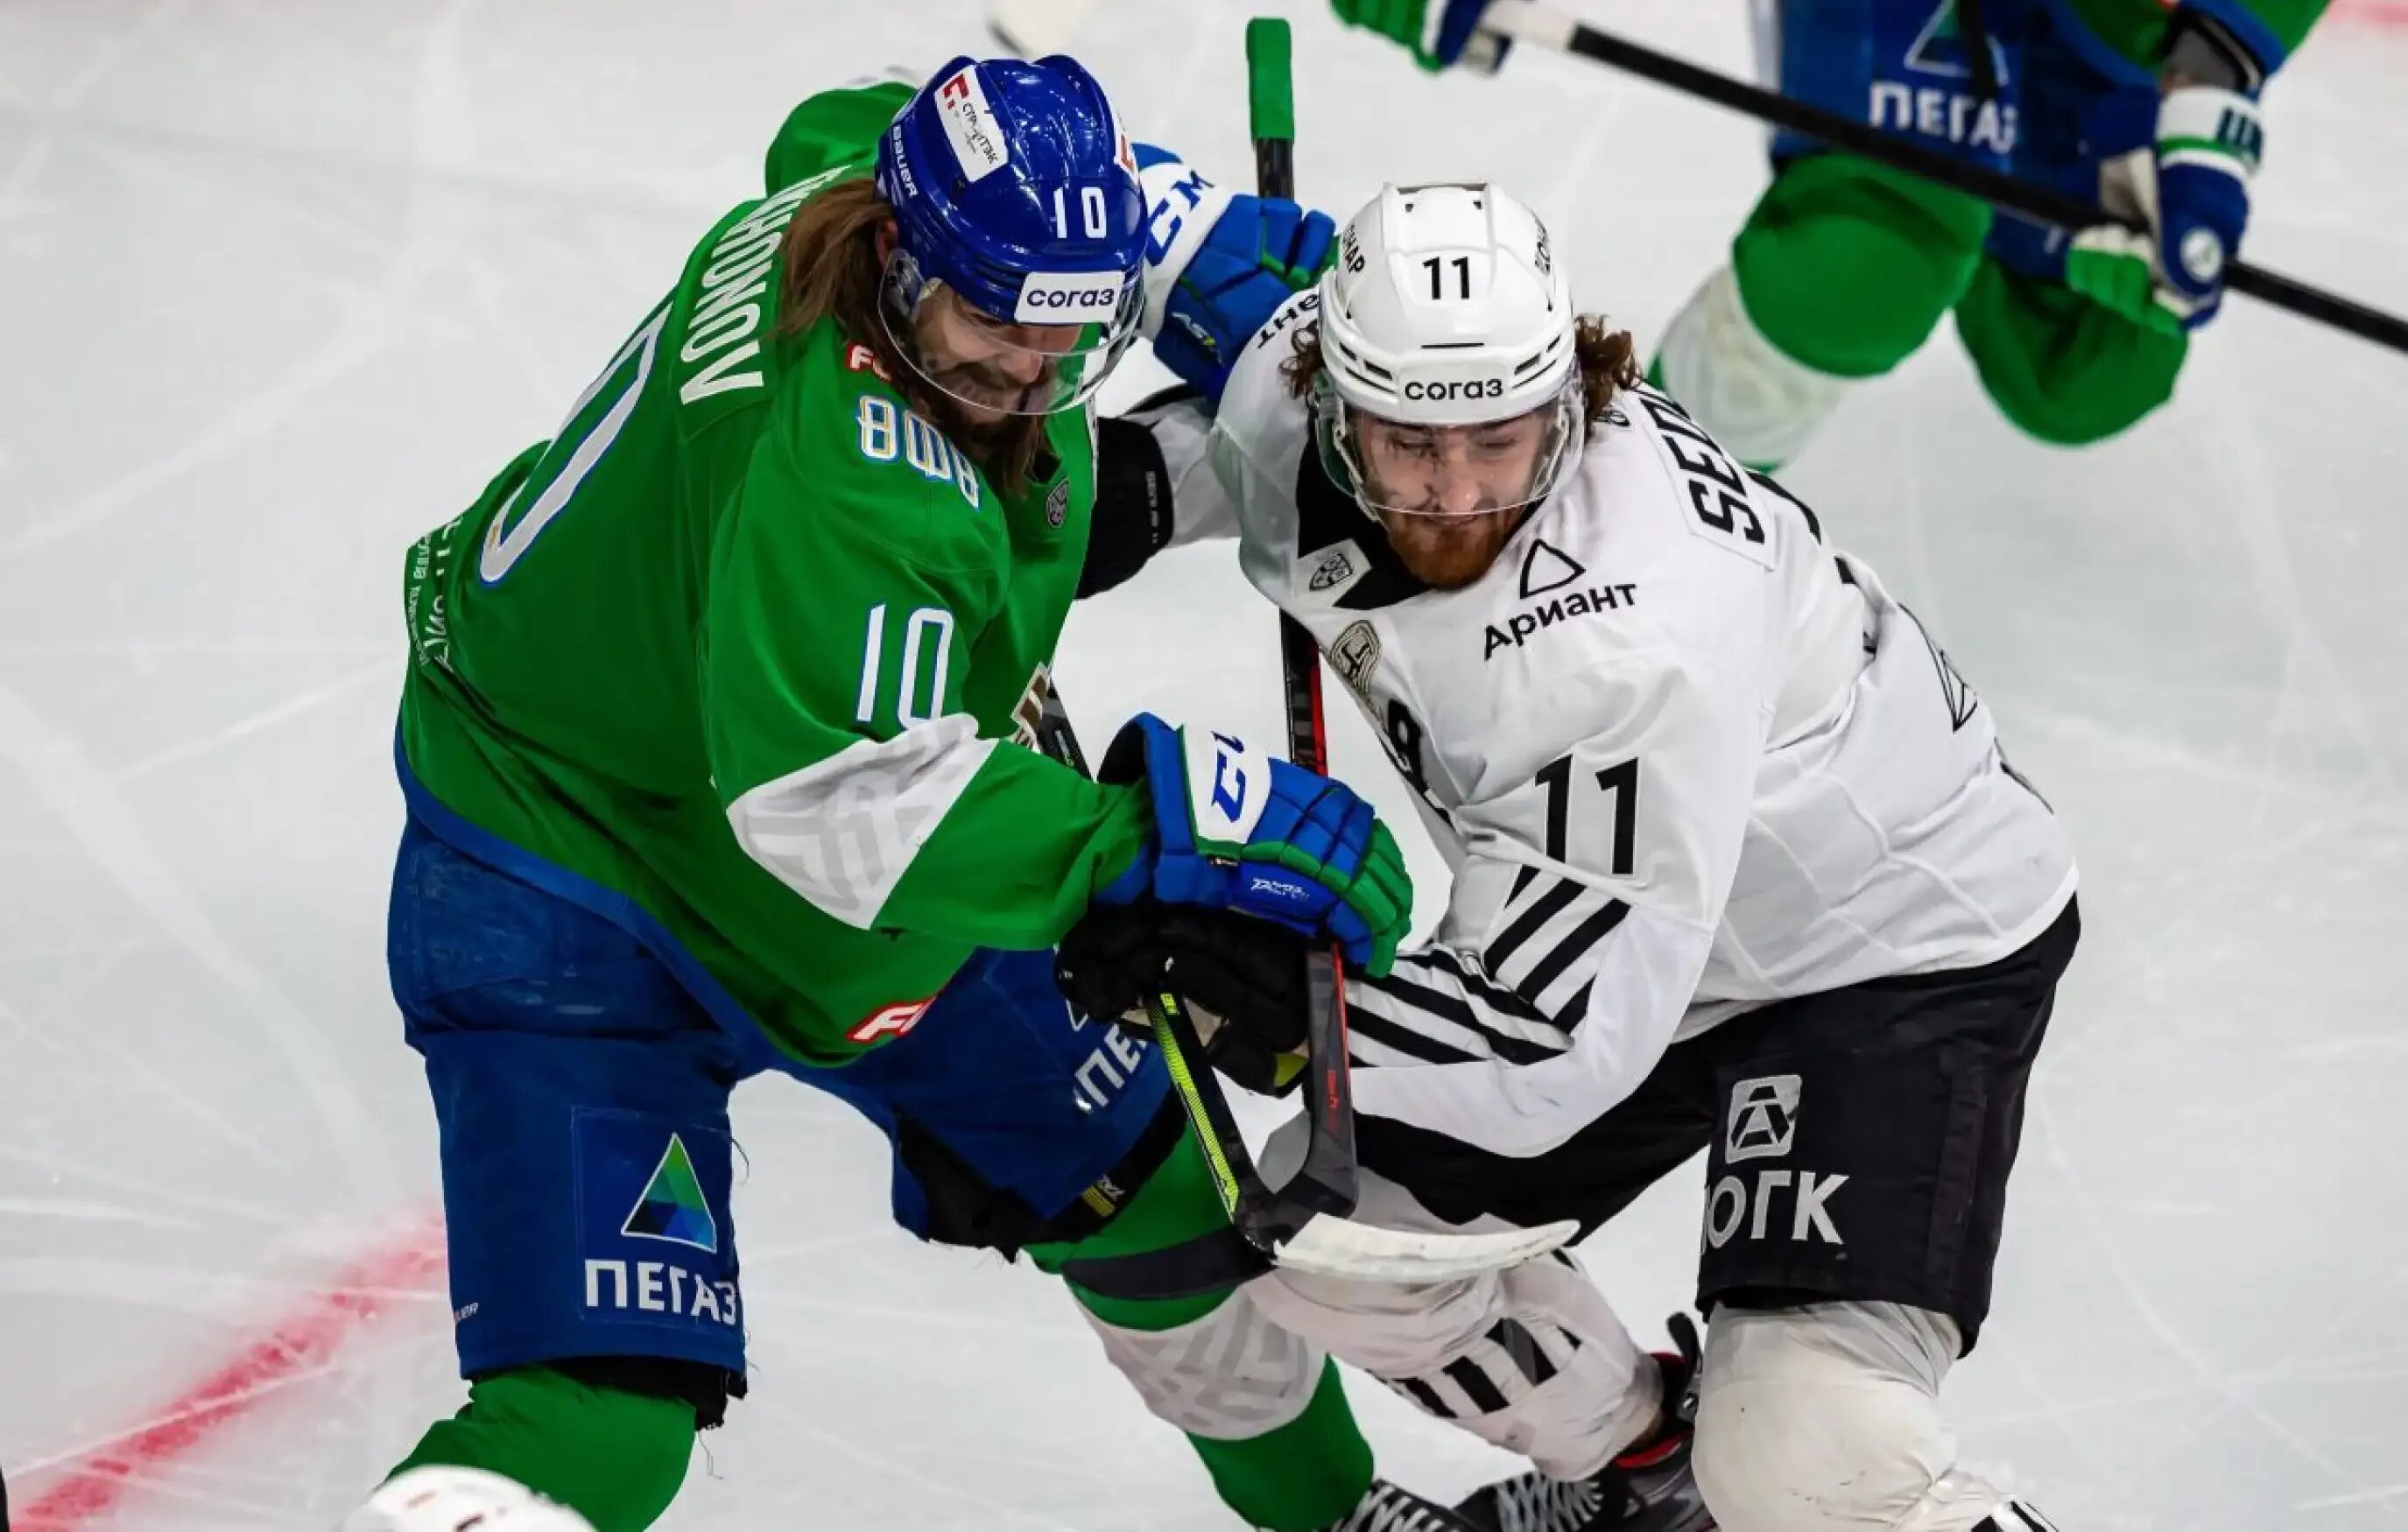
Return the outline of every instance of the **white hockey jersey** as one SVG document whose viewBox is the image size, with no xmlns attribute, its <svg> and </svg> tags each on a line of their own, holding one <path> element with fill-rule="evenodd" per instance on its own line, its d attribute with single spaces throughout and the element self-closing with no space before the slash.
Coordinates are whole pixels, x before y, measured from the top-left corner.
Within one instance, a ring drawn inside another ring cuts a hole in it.
<svg viewBox="0 0 2408 1532">
<path fill-rule="evenodd" d="M 1743 471 L 1663 394 L 1633 391 L 1594 426 L 1578 469 L 1525 522 L 1481 580 L 1453 592 L 1422 587 L 1311 450 L 1308 412 L 1279 376 L 1291 328 L 1312 319 L 1310 294 L 1296 298 L 1240 359 L 1214 421 L 1195 402 L 1140 411 L 1168 459 L 1178 541 L 1237 532 L 1252 583 L 1304 623 L 1431 809 L 1455 880 L 1436 939 L 1383 979 L 1349 984 L 1358 1107 L 1512 1156 L 1544 1153 L 1628 1095 L 1671 1043 L 1765 1002 L 1898 974 L 1977 966 L 2004 957 L 2043 931 L 2073 896 L 2074 861 L 2058 820 L 2002 756 L 1991 716 L 1931 637 L 1863 565 L 1830 550 L 1814 515 L 1769 479 Z"/>
</svg>

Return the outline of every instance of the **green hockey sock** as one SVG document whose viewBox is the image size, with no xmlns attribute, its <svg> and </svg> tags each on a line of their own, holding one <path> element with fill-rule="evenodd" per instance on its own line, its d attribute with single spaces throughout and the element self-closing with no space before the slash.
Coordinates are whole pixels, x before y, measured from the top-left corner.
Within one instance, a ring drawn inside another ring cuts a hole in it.
<svg viewBox="0 0 2408 1532">
<path fill-rule="evenodd" d="M 581 1383 L 550 1368 L 534 1367 L 492 1375 L 471 1384 L 469 1406 L 430 1428 L 394 1472 L 428 1465 L 477 1468 L 501 1474 L 578 1511 L 600 1532 L 642 1532 L 665 1511 L 684 1478 L 695 1436 L 695 1409 L 685 1401 Z"/>
<path fill-rule="evenodd" d="M 1372 1455 L 1356 1425 L 1334 1367 L 1325 1362 L 1307 1405 L 1296 1417 L 1257 1435 L 1232 1439 L 1186 1433 L 1226 1505 L 1248 1525 L 1277 1532 L 1308 1532 L 1329 1525 L 1352 1511 L 1371 1483 Z M 1177 1148 L 1101 1230 L 1075 1243 L 1031 1246 L 1028 1253 L 1039 1268 L 1057 1273 L 1071 1257 L 1093 1259 L 1168 1249 L 1226 1225 L 1227 1220 L 1193 1138 L 1182 1135 Z M 1187 1298 L 1161 1300 L 1112 1297 L 1069 1282 L 1073 1296 L 1101 1324 L 1129 1332 L 1156 1333 L 1206 1322 L 1227 1303 L 1243 1301 L 1230 1288 Z"/>
</svg>

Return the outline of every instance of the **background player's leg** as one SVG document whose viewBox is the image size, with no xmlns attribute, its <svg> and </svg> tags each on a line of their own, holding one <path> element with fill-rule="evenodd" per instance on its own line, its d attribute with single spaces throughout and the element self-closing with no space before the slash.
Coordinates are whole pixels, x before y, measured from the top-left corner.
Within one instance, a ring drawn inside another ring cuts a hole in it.
<svg viewBox="0 0 2408 1532">
<path fill-rule="evenodd" d="M 1776 176 L 1734 241 L 1731 265 L 1713 275 L 1669 325 L 1650 374 L 1738 456 L 1758 467 L 1777 467 L 1800 451 L 1852 382 L 1885 373 L 1917 350 L 1972 281 L 1992 216 L 1985 204 L 1852 157 L 1824 153 L 1811 141 L 1784 136 L 1775 141 Z M 1917 137 L 1968 159 L 2003 168 L 2014 138 L 2024 0 L 1997 0 L 1985 8 L 2000 82 L 1999 98 L 1985 103 L 1971 93 L 1968 46 L 1948 24 L 1955 7 L 1929 0 L 1787 0 L 1780 7 L 1776 73 L 1784 93 Z"/>
<path fill-rule="evenodd" d="M 406 832 L 395 871 L 389 957 L 410 1042 L 423 1054 L 440 1127 L 452 1294 L 464 1375 L 475 1379 L 468 1408 L 429 1429 L 402 1465 L 488 1468 L 577 1511 L 602 1532 L 637 1532 L 660 1515 L 681 1483 L 696 1425 L 715 1425 L 744 1383 L 741 1317 L 729 1196 L 728 1095 L 743 1069 L 735 1048 L 635 939 L 598 917 L 462 854 L 413 823 Z"/>
<path fill-rule="evenodd" d="M 1956 309 L 1956 329 L 1992 399 L 2012 422 L 2039 440 L 2060 446 L 2086 445 L 2121 432 L 2170 399 L 2188 348 L 2188 336 L 2152 329 L 2063 285 L 2067 243 L 2063 236 L 2003 217 L 1991 229 L 1985 257 Z M 2152 73 L 2117 59 L 2096 40 L 2068 30 L 2081 25 L 2070 13 L 2051 11 L 2037 18 L 2027 59 L 2027 113 L 2012 165 L 2017 178 L 2097 202 L 2115 200 L 2102 187 L 2101 165 L 2153 143 L 2159 92 Z"/>
<path fill-rule="evenodd" d="M 1988 394 L 2007 419 L 2028 434 L 2051 445 L 2079 447 L 2119 434 L 2168 401 L 2187 354 L 2188 335 L 2161 332 L 2135 322 L 2054 281 L 2015 272 L 1995 260 L 1984 260 L 1956 310 L 1956 330 Z"/>
<path fill-rule="evenodd" d="M 806 1074 L 878 1122 L 896 1146 L 896 1220 L 926 1239 L 1030 1254 L 1040 1268 L 1058 1273 L 1066 1262 L 1169 1251 L 1227 1224 L 1155 1051 L 1123 1030 L 1073 1014 L 1053 983 L 1051 953 L 982 953 L 956 977 L 911 1031 L 840 1070 Z M 1110 1357 L 1155 1414 L 1187 1434 L 1226 1505 L 1250 1525 L 1283 1532 L 1312 1532 L 1349 1514 L 1371 1484 L 1371 1459 L 1324 1353 L 1272 1324 L 1241 1292 L 1224 1288 L 1182 1300 L 1148 1300 L 1095 1292 L 1071 1288 Z"/>
</svg>

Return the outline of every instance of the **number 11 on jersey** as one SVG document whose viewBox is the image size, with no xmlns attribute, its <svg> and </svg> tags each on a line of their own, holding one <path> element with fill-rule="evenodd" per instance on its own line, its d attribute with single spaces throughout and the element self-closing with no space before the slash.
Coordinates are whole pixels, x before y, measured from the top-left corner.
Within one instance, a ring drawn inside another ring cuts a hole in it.
<svg viewBox="0 0 2408 1532">
<path fill-rule="evenodd" d="M 1609 872 L 1615 876 L 1628 876 L 1634 871 L 1638 762 L 1636 758 L 1599 769 L 1594 775 L 1595 785 L 1613 799 L 1613 826 Z M 1567 754 L 1540 768 L 1536 776 L 1546 792 L 1545 854 L 1552 860 L 1569 865 L 1570 823 L 1572 806 L 1572 757 Z"/>
</svg>

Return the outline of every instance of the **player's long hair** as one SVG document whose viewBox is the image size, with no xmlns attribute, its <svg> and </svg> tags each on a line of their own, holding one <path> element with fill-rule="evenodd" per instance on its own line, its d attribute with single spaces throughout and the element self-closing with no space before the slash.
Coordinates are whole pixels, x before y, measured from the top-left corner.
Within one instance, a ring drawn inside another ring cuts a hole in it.
<svg viewBox="0 0 2408 1532">
<path fill-rule="evenodd" d="M 1575 322 L 1575 354 L 1582 379 L 1586 422 L 1593 425 L 1602 419 L 1619 392 L 1636 386 L 1641 378 L 1633 338 L 1627 331 L 1610 331 L 1601 316 L 1583 315 Z M 1282 375 L 1292 394 L 1297 398 L 1309 398 L 1314 380 L 1326 366 L 1318 321 L 1303 326 L 1295 336 L 1292 355 L 1282 364 Z"/>
<path fill-rule="evenodd" d="M 942 391 L 918 386 L 919 371 L 900 354 L 878 311 L 884 260 L 880 236 L 894 221 L 894 211 L 867 175 L 839 181 L 807 200 L 791 219 L 782 240 L 780 336 L 798 336 L 824 318 L 832 318 L 847 337 L 871 349 L 886 377 L 910 394 L 915 406 L 966 450 L 1004 494 L 1025 489 L 1045 440 L 1046 416 L 1010 416 L 991 428 L 970 424 Z"/>
</svg>

